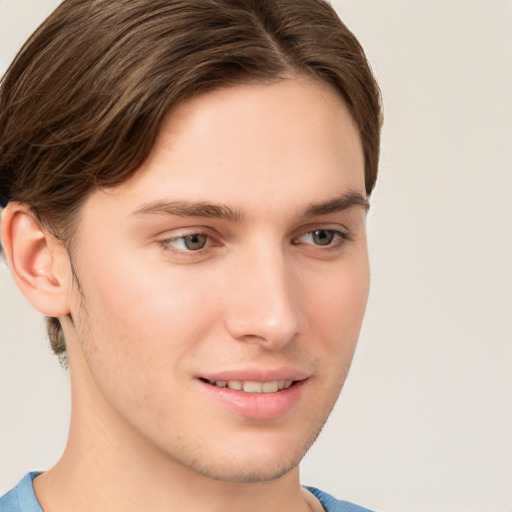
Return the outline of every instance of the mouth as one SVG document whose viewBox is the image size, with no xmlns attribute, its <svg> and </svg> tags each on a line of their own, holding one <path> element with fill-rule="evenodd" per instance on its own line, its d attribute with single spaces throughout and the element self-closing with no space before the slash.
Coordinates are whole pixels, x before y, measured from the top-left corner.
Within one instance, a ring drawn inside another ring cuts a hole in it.
<svg viewBox="0 0 512 512">
<path fill-rule="evenodd" d="M 289 380 L 276 380 L 264 382 L 253 381 L 247 380 L 248 381 L 232 380 L 219 380 L 213 381 L 206 379 L 199 379 L 207 384 L 219 388 L 227 388 L 236 391 L 242 391 L 246 393 L 263 393 L 267 394 L 272 393 L 277 393 L 286 390 L 299 381 Z"/>
<path fill-rule="evenodd" d="M 244 372 L 253 374 L 240 381 L 242 375 L 219 375 L 197 378 L 204 392 L 223 408 L 239 416 L 259 420 L 268 420 L 277 418 L 293 411 L 299 404 L 307 386 L 310 376 L 297 372 L 287 372 L 277 372 L 278 373 L 286 373 L 288 377 L 294 377 L 294 379 L 282 379 L 281 375 L 269 376 L 257 375 L 258 372 Z M 267 380 L 272 377 L 276 380 Z"/>
</svg>

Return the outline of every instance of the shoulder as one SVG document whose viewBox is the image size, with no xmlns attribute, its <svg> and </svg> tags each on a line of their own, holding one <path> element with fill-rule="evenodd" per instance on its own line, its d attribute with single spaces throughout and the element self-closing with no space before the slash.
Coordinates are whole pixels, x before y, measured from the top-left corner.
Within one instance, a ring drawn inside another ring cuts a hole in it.
<svg viewBox="0 0 512 512">
<path fill-rule="evenodd" d="M 38 502 L 33 490 L 32 482 L 34 478 L 38 473 L 36 472 L 26 474 L 19 483 L 12 489 L 0 498 L 0 512 L 43 512 Z"/>
<path fill-rule="evenodd" d="M 326 512 L 371 512 L 370 510 L 351 503 L 345 501 L 341 501 L 335 498 L 329 494 L 316 488 L 312 487 L 305 487 L 309 491 L 320 501 Z"/>
</svg>

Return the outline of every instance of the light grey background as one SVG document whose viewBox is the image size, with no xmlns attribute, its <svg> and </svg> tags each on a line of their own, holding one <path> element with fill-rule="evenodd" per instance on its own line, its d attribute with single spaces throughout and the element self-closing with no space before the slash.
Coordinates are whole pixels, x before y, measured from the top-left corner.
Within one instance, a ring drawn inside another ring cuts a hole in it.
<svg viewBox="0 0 512 512">
<path fill-rule="evenodd" d="M 333 2 L 341 16 L 362 40 L 382 86 L 386 116 L 381 171 L 370 217 L 370 235 L 373 281 L 368 311 L 354 365 L 341 399 L 327 427 L 303 463 L 303 482 L 323 488 L 338 496 L 384 512 L 512 512 L 512 504 L 512 92 L 512 2 L 506 0 L 341 0 Z M 69 411 L 67 375 L 50 354 L 41 321 L 15 289 L 5 267 L 0 265 L 0 490 L 8 490 L 27 470 L 44 469 L 56 461 L 65 443 Z M 58 1 L 52 0 L 0 0 L 0 68 L 5 68 L 22 42 Z"/>
</svg>

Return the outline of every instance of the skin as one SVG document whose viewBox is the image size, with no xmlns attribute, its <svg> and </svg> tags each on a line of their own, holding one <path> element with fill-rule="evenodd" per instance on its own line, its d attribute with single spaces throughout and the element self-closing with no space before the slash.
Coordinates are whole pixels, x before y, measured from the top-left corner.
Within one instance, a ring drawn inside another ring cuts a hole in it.
<svg viewBox="0 0 512 512">
<path fill-rule="evenodd" d="M 70 253 L 34 223 L 24 205 L 12 205 L 5 216 L 4 245 L 14 247 L 32 229 L 41 233 L 32 258 L 11 256 L 12 268 L 33 265 L 34 291 L 24 292 L 43 313 L 60 316 L 67 341 L 72 385 L 72 418 L 67 448 L 57 465 L 34 480 L 35 493 L 46 511 L 83 510 L 285 511 L 320 510 L 319 503 L 300 487 L 298 465 L 332 410 L 348 372 L 365 310 L 369 284 L 365 220 L 364 160 L 358 131 L 341 98 L 326 84 L 299 76 L 269 85 L 242 85 L 209 93 L 181 104 L 165 121 L 150 157 L 133 177 L 113 189 L 94 191 L 82 207 Z M 200 377 L 217 373 L 249 370 L 264 372 L 289 367 L 306 375 L 297 402 L 283 414 L 267 419 L 248 418 L 211 396 Z M 197 211 L 197 204 L 223 205 L 219 210 L 230 215 L 213 216 Z M 176 200 L 184 211 L 176 212 Z M 79 286 L 72 279 L 73 267 Z"/>
</svg>

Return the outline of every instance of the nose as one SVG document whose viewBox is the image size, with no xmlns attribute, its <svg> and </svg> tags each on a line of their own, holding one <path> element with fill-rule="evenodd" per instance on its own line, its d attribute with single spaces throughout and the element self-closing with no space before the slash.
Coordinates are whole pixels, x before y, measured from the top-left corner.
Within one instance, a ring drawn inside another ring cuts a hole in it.
<svg viewBox="0 0 512 512">
<path fill-rule="evenodd" d="M 300 282 L 292 264 L 281 249 L 265 250 L 260 246 L 259 250 L 246 251 L 250 254 L 241 254 L 231 269 L 225 297 L 225 316 L 226 328 L 233 338 L 243 341 L 262 344 L 268 348 L 278 348 L 287 344 L 306 329 L 306 318 L 301 307 Z"/>
</svg>

